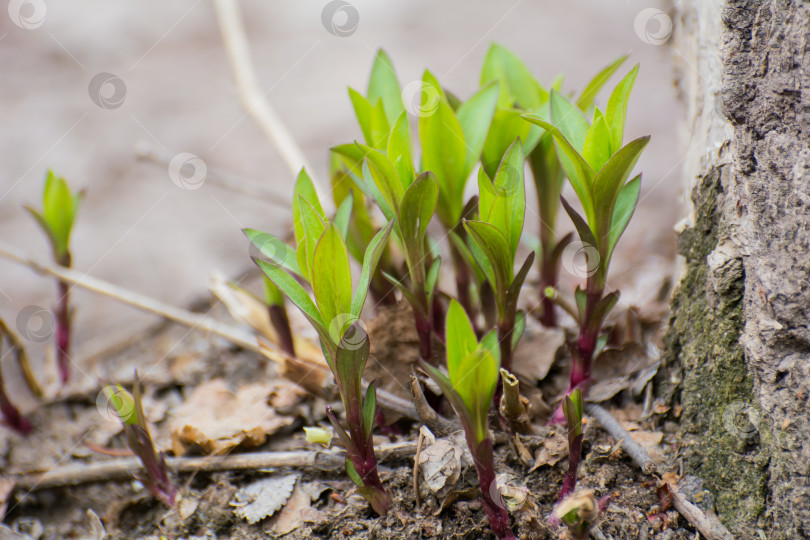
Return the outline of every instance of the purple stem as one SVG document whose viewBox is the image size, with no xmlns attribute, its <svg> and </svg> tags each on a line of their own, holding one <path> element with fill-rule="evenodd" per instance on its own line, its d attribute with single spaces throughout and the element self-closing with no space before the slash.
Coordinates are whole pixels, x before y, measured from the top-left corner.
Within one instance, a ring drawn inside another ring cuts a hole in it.
<svg viewBox="0 0 810 540">
<path fill-rule="evenodd" d="M 495 476 L 492 440 L 486 438 L 475 446 L 468 438 L 468 443 L 473 454 L 481 491 L 482 504 L 493 532 L 498 539 L 516 540 L 511 528 L 510 519 L 497 487 Z M 493 492 L 497 499 L 493 499 Z"/>
<path fill-rule="evenodd" d="M 71 323 L 70 319 L 69 296 L 69 287 L 67 283 L 60 281 L 58 283 L 58 296 L 57 305 L 55 310 L 57 362 L 61 382 L 64 384 L 68 382 L 70 374 L 70 358 L 69 356 Z"/>
<path fill-rule="evenodd" d="M 5 391 L 5 387 L 2 375 L 0 375 L 0 411 L 6 424 L 11 428 L 24 435 L 28 435 L 33 429 L 30 423 L 19 411 L 9 399 Z"/>
<path fill-rule="evenodd" d="M 558 268 L 553 259 L 551 254 L 546 254 L 544 250 L 541 269 L 540 284 L 540 293 L 542 312 L 539 320 L 545 327 L 557 327 L 557 322 L 556 307 L 552 299 L 546 296 L 545 292 L 546 288 L 551 287 L 556 288 L 558 281 Z"/>
<path fill-rule="evenodd" d="M 581 389 L 584 397 L 586 389 L 590 382 L 591 367 L 601 327 L 601 321 L 593 321 L 593 310 L 603 296 L 603 287 L 596 284 L 595 280 L 589 277 L 586 286 L 586 304 L 584 320 L 580 327 L 580 332 L 576 344 L 572 349 L 572 366 L 567 390 L 565 395 L 569 396 L 577 388 Z M 565 422 L 561 401 L 548 424 L 561 424 Z"/>
<path fill-rule="evenodd" d="M 558 503 L 567 497 L 575 491 L 577 480 L 577 473 L 579 464 L 581 460 L 581 450 L 583 439 L 583 434 L 580 434 L 569 444 L 569 458 L 568 469 L 565 476 L 558 500 Z"/>
<path fill-rule="evenodd" d="M 279 345 L 285 353 L 294 358 L 295 354 L 293 335 L 290 326 L 289 320 L 286 309 L 284 305 L 269 305 L 268 311 L 271 322 L 279 338 Z"/>
</svg>

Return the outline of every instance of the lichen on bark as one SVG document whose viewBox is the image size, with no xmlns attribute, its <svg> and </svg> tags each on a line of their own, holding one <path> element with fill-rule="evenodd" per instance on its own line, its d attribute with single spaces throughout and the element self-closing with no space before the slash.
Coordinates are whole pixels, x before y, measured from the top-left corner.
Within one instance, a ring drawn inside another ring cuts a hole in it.
<svg viewBox="0 0 810 540">
<path fill-rule="evenodd" d="M 679 235 L 679 251 L 686 261 L 686 271 L 672 299 L 672 315 L 665 342 L 664 371 L 668 379 L 660 381 L 673 401 L 681 405 L 681 435 L 685 445 L 682 451 L 686 471 L 701 478 L 714 497 L 716 510 L 721 519 L 735 534 L 747 537 L 765 508 L 767 489 L 767 458 L 756 432 L 745 425 L 749 413 L 755 416 L 756 407 L 750 405 L 753 384 L 739 340 L 743 327 L 742 297 L 744 280 L 742 265 L 738 258 L 725 256 L 723 263 L 713 268 L 709 261 L 725 246 L 726 225 L 722 216 L 724 190 L 723 181 L 728 175 L 728 165 L 710 170 L 695 187 L 691 196 L 695 207 L 695 223 Z"/>
</svg>

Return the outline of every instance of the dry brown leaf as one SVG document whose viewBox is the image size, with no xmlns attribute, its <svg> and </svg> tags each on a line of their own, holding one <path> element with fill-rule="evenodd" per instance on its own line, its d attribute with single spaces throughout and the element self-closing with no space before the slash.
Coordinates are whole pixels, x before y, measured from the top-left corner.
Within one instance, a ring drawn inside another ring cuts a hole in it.
<svg viewBox="0 0 810 540">
<path fill-rule="evenodd" d="M 595 381 L 589 389 L 585 400 L 598 403 L 610 399 L 620 392 L 628 388 L 632 385 L 636 375 L 640 373 L 649 380 L 655 373 L 656 361 L 650 358 L 639 343 L 629 343 L 617 348 L 604 349 L 594 360 L 591 378 Z"/>
<path fill-rule="evenodd" d="M 289 501 L 296 488 L 295 487 L 299 476 L 298 472 L 290 475 L 264 478 L 238 490 L 231 505 L 235 507 L 234 513 L 238 516 L 253 524 L 265 518 L 273 515 Z"/>
<path fill-rule="evenodd" d="M 257 383 L 244 386 L 235 393 L 230 390 L 223 379 L 214 379 L 198 386 L 187 401 L 174 412 L 170 421 L 170 429 L 173 449 L 176 455 L 182 455 L 190 446 L 198 446 L 207 454 L 222 454 L 238 446 L 249 448 L 258 446 L 266 440 L 267 436 L 292 423 L 292 418 L 278 415 L 267 403 L 275 388 L 271 383 Z"/>
<path fill-rule="evenodd" d="M 307 493 L 297 484 L 292 493 L 284 506 L 281 510 L 271 521 L 271 533 L 281 536 L 289 533 L 301 526 L 306 521 L 316 519 L 309 511 L 311 508 L 311 496 Z"/>
<path fill-rule="evenodd" d="M 412 397 L 408 382 L 419 358 L 419 339 L 415 329 L 412 309 L 407 302 L 401 302 L 393 306 L 386 306 L 378 308 L 377 316 L 368 322 L 367 329 L 371 346 L 370 357 L 365 370 L 366 380 L 377 380 L 377 387 L 410 401 Z"/>
<path fill-rule="evenodd" d="M 535 462 L 529 472 L 533 471 L 544 465 L 552 466 L 556 465 L 559 461 L 566 457 L 568 453 L 568 443 L 567 438 L 562 430 L 558 430 L 544 439 L 542 445 L 537 449 Z"/>
<path fill-rule="evenodd" d="M 419 469 L 422 479 L 420 483 L 420 492 L 424 497 L 431 493 L 436 493 L 453 487 L 460 477 L 464 448 L 455 441 L 445 438 L 437 440 L 422 450 L 419 456 Z"/>
<path fill-rule="evenodd" d="M 513 372 L 524 379 L 531 381 L 539 381 L 545 378 L 556 360 L 558 351 L 565 343 L 565 334 L 563 330 L 558 328 L 546 328 L 538 323 L 531 317 L 527 317 L 527 324 L 526 329 L 515 350 L 512 365 Z"/>
</svg>

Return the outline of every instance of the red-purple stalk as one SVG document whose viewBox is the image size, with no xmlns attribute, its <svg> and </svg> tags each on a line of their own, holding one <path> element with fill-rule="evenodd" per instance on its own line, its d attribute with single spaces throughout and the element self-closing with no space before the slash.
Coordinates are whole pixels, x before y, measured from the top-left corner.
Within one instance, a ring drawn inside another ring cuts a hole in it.
<svg viewBox="0 0 810 540">
<path fill-rule="evenodd" d="M 376 514 L 383 515 L 388 511 L 391 502 L 390 497 L 385 490 L 379 477 L 376 456 L 374 451 L 372 433 L 364 434 L 362 414 L 358 403 L 357 407 L 349 406 L 345 412 L 349 431 L 350 439 L 344 438 L 345 432 L 340 428 L 338 432 L 343 442 L 349 458 L 362 484 L 357 491 L 368 500 Z M 334 426 L 339 427 L 340 425 L 332 407 L 328 405 L 326 409 L 326 414 Z"/>
<path fill-rule="evenodd" d="M 289 320 L 286 309 L 284 305 L 272 304 L 268 306 L 268 312 L 270 320 L 278 336 L 279 342 L 279 346 L 285 353 L 294 358 L 295 356 L 295 351 L 293 335 L 291 329 Z"/>
<path fill-rule="evenodd" d="M 0 412 L 6 425 L 23 435 L 28 435 L 33 429 L 29 421 L 25 418 L 11 401 L 6 394 L 4 381 L 0 373 Z"/>
<path fill-rule="evenodd" d="M 470 438 L 469 431 L 465 430 L 468 434 L 467 441 L 473 456 L 481 491 L 481 502 L 489 521 L 490 527 L 498 539 L 516 540 L 511 528 L 510 519 L 503 500 L 497 488 L 492 441 L 487 436 L 479 444 Z"/>
<path fill-rule="evenodd" d="M 602 317 L 594 317 L 595 308 L 602 298 L 604 291 L 603 281 L 597 278 L 598 273 L 587 278 L 586 287 L 586 299 L 585 308 L 578 338 L 575 344 L 571 346 L 572 360 L 571 370 L 568 387 L 564 396 L 569 396 L 576 388 L 580 388 L 584 394 L 591 379 L 591 367 L 602 323 Z M 561 403 L 557 408 L 549 423 L 554 424 L 560 424 L 566 422 Z"/>
<path fill-rule="evenodd" d="M 56 324 L 56 330 L 55 337 L 56 345 L 57 365 L 60 377 L 60 381 L 64 384 L 68 382 L 70 374 L 70 355 L 69 357 L 71 326 L 71 318 L 69 302 L 69 295 L 70 289 L 68 284 L 59 280 L 57 287 L 58 295 L 57 304 L 54 311 L 54 316 Z M 67 268 L 71 267 L 69 255 L 66 259 L 63 259 L 58 263 Z M 66 260 L 67 264 L 62 263 Z"/>
</svg>

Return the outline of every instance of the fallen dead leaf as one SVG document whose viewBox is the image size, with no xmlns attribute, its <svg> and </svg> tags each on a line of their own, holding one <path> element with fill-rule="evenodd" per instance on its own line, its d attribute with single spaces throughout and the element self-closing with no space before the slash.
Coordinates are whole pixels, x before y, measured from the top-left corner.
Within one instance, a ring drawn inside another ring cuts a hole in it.
<svg viewBox="0 0 810 540">
<path fill-rule="evenodd" d="M 526 329 L 515 350 L 513 360 L 512 369 L 516 375 L 533 382 L 543 380 L 547 375 L 557 358 L 558 351 L 565 343 L 565 334 L 563 330 L 558 328 L 547 328 L 539 324 L 531 317 L 527 317 L 527 324 Z"/>
<path fill-rule="evenodd" d="M 317 516 L 312 515 L 307 511 L 311 510 L 311 496 L 298 486 L 296 486 L 286 503 L 279 513 L 271 520 L 271 529 L 274 534 L 281 536 L 289 533 L 301 526 L 308 519 L 317 519 Z"/>
<path fill-rule="evenodd" d="M 629 343 L 617 348 L 604 349 L 594 360 L 592 374 L 592 378 L 595 382 L 591 385 L 586 396 L 586 400 L 592 402 L 602 402 L 610 399 L 620 392 L 630 387 L 639 373 L 648 380 L 654 375 L 657 369 L 657 362 L 649 357 L 642 346 L 637 343 Z"/>
<path fill-rule="evenodd" d="M 267 436 L 292 423 L 292 418 L 278 415 L 267 403 L 275 388 L 273 384 L 265 383 L 257 383 L 244 386 L 235 393 L 229 390 L 224 379 L 214 379 L 198 386 L 187 401 L 175 411 L 170 422 L 172 447 L 176 455 L 182 455 L 190 446 L 198 446 L 207 454 L 222 454 L 238 446 L 249 448 L 258 446 L 264 442 Z"/>
<path fill-rule="evenodd" d="M 236 507 L 233 513 L 253 524 L 272 515 L 286 504 L 291 497 L 300 474 L 264 478 L 241 489 L 235 494 L 235 500 L 230 504 Z M 304 494 L 308 501 L 309 496 Z"/>
<path fill-rule="evenodd" d="M 568 452 L 568 442 L 566 436 L 562 430 L 558 430 L 547 437 L 537 451 L 534 464 L 530 470 L 531 472 L 544 465 L 553 466 L 567 456 Z"/>
<path fill-rule="evenodd" d="M 376 380 L 378 387 L 410 401 L 412 397 L 408 382 L 419 358 L 419 340 L 415 327 L 412 309 L 407 302 L 403 301 L 395 305 L 380 307 L 376 317 L 368 322 L 367 330 L 371 344 L 370 357 L 364 372 L 368 380 Z"/>
<path fill-rule="evenodd" d="M 464 448 L 455 441 L 445 438 L 441 438 L 424 448 L 419 456 L 419 469 L 422 478 L 420 484 L 420 494 L 424 496 L 452 488 L 460 478 Z"/>
<path fill-rule="evenodd" d="M 0 477 L 0 520 L 4 519 L 7 508 L 8 498 L 16 484 L 16 483 L 13 479 L 5 477 Z"/>
</svg>

